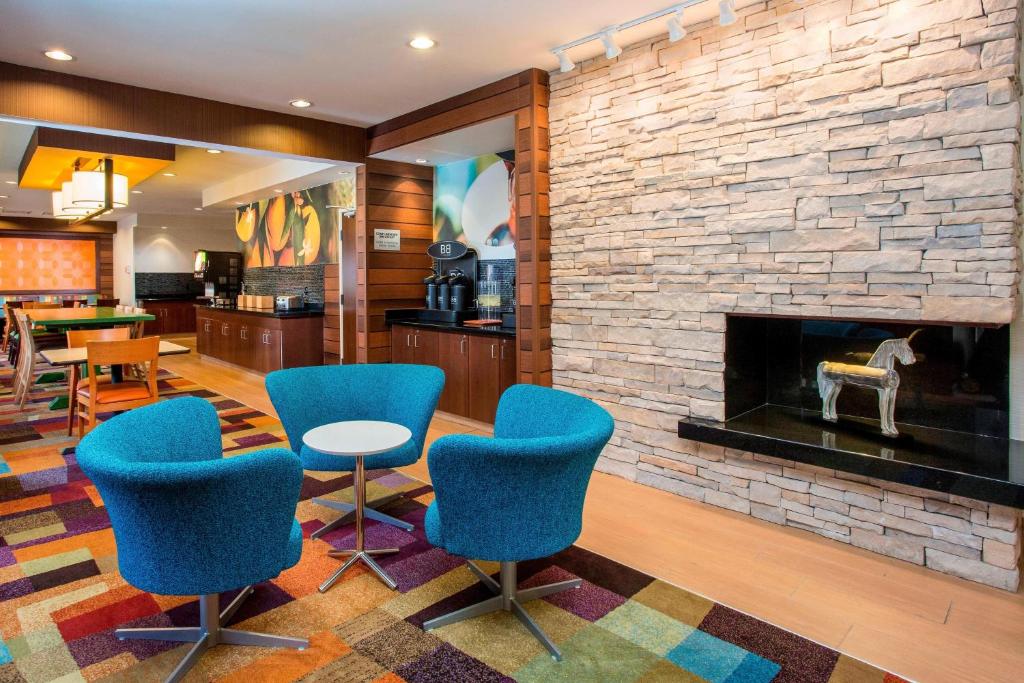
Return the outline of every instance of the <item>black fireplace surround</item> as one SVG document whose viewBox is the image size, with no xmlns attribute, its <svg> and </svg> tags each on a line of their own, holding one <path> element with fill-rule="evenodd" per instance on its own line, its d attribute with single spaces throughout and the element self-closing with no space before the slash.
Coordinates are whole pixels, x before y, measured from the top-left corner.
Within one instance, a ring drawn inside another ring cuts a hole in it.
<svg viewBox="0 0 1024 683">
<path fill-rule="evenodd" d="M 1024 507 L 1024 443 L 1008 439 L 1009 391 L 1009 326 L 989 327 L 827 319 L 801 319 L 765 316 L 731 315 L 726 320 L 725 423 L 687 418 L 678 423 L 681 437 L 1005 505 Z M 909 337 L 917 361 L 910 365 L 894 364 L 901 378 L 894 415 L 900 435 L 888 438 L 880 432 L 877 392 L 852 386 L 843 387 L 837 402 L 838 423 L 822 420 L 816 370 L 822 360 L 864 365 L 882 341 Z"/>
</svg>

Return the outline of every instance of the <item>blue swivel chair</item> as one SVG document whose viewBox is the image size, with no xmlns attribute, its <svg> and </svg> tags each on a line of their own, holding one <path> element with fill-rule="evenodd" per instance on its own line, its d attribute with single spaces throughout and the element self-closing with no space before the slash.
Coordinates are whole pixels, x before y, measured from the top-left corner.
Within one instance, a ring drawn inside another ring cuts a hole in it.
<svg viewBox="0 0 1024 683">
<path fill-rule="evenodd" d="M 305 447 L 303 435 L 313 428 L 338 421 L 359 420 L 381 420 L 403 425 L 412 432 L 412 438 L 406 445 L 392 451 L 364 458 L 366 470 L 401 467 L 415 463 L 422 454 L 427 431 L 444 384 L 444 373 L 438 367 L 406 364 L 354 364 L 350 365 L 304 367 L 276 371 L 267 375 L 265 382 L 267 391 L 287 434 L 292 450 L 300 456 L 303 468 L 314 471 L 351 472 L 355 470 L 355 458 L 322 454 Z M 343 512 L 342 516 L 312 533 L 310 537 L 315 539 L 353 520 L 353 504 L 322 498 L 312 498 L 313 502 Z M 410 531 L 414 526 L 376 510 L 401 496 L 397 494 L 369 502 L 365 510 L 365 517 Z M 333 581 L 327 581 L 321 589 L 326 590 Z"/>
<path fill-rule="evenodd" d="M 252 591 L 252 585 L 272 578 L 299 561 L 303 534 L 294 514 L 303 475 L 298 458 L 288 449 L 268 449 L 223 459 L 219 419 L 213 406 L 202 398 L 178 398 L 129 411 L 99 425 L 82 440 L 77 450 L 78 463 L 100 492 L 111 520 L 117 546 L 119 571 L 128 583 L 144 591 L 168 595 L 199 595 L 200 615 L 199 627 L 116 629 L 118 639 L 149 639 L 196 643 L 166 680 L 180 681 L 206 650 L 218 644 L 306 648 L 308 640 L 236 630 L 225 626 Z M 219 612 L 218 593 L 243 588 L 226 608 Z"/>
<path fill-rule="evenodd" d="M 517 589 L 516 562 L 549 556 L 570 546 L 580 535 L 585 494 L 594 464 L 613 432 L 614 424 L 609 413 L 589 399 L 570 393 L 533 385 L 515 385 L 506 390 L 499 401 L 493 439 L 470 435 L 449 435 L 434 441 L 427 457 L 436 499 L 426 512 L 425 527 L 428 541 L 452 554 L 500 563 L 500 581 L 496 581 L 470 560 L 468 566 L 495 597 L 423 623 L 428 630 L 499 610 L 511 611 L 545 647 L 556 661 L 561 659 L 561 653 L 522 607 L 522 603 L 580 586 L 579 578 L 522 590 Z"/>
</svg>

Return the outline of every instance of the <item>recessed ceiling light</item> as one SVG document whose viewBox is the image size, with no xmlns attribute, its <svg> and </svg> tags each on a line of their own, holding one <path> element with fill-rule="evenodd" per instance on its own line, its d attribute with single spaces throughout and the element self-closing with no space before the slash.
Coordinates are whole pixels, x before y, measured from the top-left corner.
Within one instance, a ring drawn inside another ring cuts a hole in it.
<svg viewBox="0 0 1024 683">
<path fill-rule="evenodd" d="M 10 185 L 16 185 L 17 183 L 17 181 L 12 180 L 9 180 L 5 181 L 5 184 Z"/>
<path fill-rule="evenodd" d="M 8 199 L 8 196 L 6 195 L 0 195 L 0 199 Z"/>
<path fill-rule="evenodd" d="M 420 164 L 425 164 L 429 161 L 427 159 L 423 158 L 417 158 L 415 161 Z"/>
<path fill-rule="evenodd" d="M 164 172 L 162 175 L 166 177 L 176 177 L 176 174 L 172 172 Z"/>
<path fill-rule="evenodd" d="M 222 153 L 222 150 L 210 148 L 206 150 L 207 153 L 212 154 L 218 154 Z"/>
<path fill-rule="evenodd" d="M 296 108 L 307 108 L 312 106 L 312 102 L 304 99 L 298 98 L 299 99 L 294 99 L 289 102 L 290 105 Z"/>
<path fill-rule="evenodd" d="M 136 195 L 143 194 L 143 191 L 139 190 L 132 190 L 131 193 Z"/>
<path fill-rule="evenodd" d="M 437 43 L 432 39 L 425 36 L 419 36 L 414 38 L 408 43 L 410 47 L 420 50 L 426 50 L 434 47 Z"/>
<path fill-rule="evenodd" d="M 58 61 L 71 61 L 75 58 L 65 51 L 60 49 L 52 49 L 44 52 L 44 55 L 51 59 Z"/>
<path fill-rule="evenodd" d="M 167 226 L 160 226 L 160 229 L 163 230 L 167 230 Z"/>
<path fill-rule="evenodd" d="M 281 193 L 284 191 L 281 189 L 275 189 L 274 192 L 277 193 Z"/>
<path fill-rule="evenodd" d="M 201 207 L 194 207 L 194 211 L 201 211 L 204 209 Z"/>
<path fill-rule="evenodd" d="M 236 206 L 240 206 L 245 204 L 245 202 L 241 201 L 236 201 L 235 204 Z"/>
</svg>

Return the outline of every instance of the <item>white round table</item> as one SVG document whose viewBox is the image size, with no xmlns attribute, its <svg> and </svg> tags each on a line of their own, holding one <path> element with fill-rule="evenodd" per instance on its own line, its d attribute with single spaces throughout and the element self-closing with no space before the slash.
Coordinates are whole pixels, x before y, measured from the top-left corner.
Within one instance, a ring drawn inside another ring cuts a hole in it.
<svg viewBox="0 0 1024 683">
<path fill-rule="evenodd" d="M 329 553 L 331 557 L 348 556 L 348 560 L 319 587 L 320 593 L 328 590 L 342 574 L 357 562 L 362 561 L 390 588 L 395 589 L 398 585 L 376 562 L 371 555 L 398 553 L 399 548 L 365 550 L 363 528 L 366 492 L 366 483 L 364 457 L 390 451 L 405 445 L 412 437 L 411 431 L 403 426 L 387 421 L 347 421 L 332 423 L 312 429 L 303 436 L 303 443 L 312 450 L 329 455 L 354 457 L 356 461 L 354 476 L 355 518 L 356 535 L 355 548 L 351 550 L 336 550 Z"/>
</svg>

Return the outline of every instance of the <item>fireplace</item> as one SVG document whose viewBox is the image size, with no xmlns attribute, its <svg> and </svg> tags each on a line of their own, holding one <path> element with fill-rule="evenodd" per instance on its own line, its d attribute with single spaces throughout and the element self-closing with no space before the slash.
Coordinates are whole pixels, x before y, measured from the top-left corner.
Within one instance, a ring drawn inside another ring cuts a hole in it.
<svg viewBox="0 0 1024 683">
<path fill-rule="evenodd" d="M 940 325 L 908 322 L 728 315 L 725 346 L 725 422 L 683 419 L 678 434 L 687 438 L 1001 504 L 1024 505 L 1024 450 L 1021 443 L 1009 439 L 1009 326 Z M 880 427 L 878 395 L 874 390 L 847 385 L 836 402 L 838 421 L 823 420 L 817 369 L 821 360 L 863 366 L 883 341 L 909 338 L 916 363 L 893 365 L 900 379 L 894 407 L 899 436 L 886 436 Z"/>
<path fill-rule="evenodd" d="M 863 365 L 884 340 L 908 338 L 917 361 L 911 365 L 895 364 L 901 382 L 896 395 L 896 421 L 908 425 L 1002 438 L 1008 435 L 1008 411 L 1009 335 L 1007 326 L 984 327 L 845 320 L 799 319 L 731 315 L 727 317 L 725 386 L 727 420 L 767 404 L 787 407 L 818 415 L 822 409 L 815 370 L 821 360 Z M 835 431 L 854 428 L 860 433 L 877 433 L 879 412 L 876 392 L 848 387 L 841 392 L 837 404 L 840 419 Z"/>
</svg>

